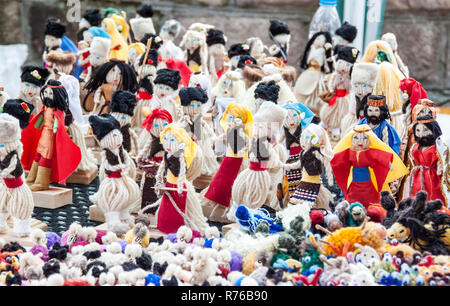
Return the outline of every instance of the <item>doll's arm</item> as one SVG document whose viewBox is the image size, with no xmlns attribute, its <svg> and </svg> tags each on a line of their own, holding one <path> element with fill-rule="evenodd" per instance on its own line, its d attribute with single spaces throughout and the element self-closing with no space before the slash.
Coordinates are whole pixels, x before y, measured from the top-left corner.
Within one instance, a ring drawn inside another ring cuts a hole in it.
<svg viewBox="0 0 450 306">
<path fill-rule="evenodd" d="M 7 167 L 0 171 L 0 177 L 3 178 L 4 178 L 12 172 L 13 172 L 17 165 L 18 159 L 19 158 L 12 158 L 9 165 Z M 13 155 L 16 156 L 17 156 L 17 154 Z"/>
<path fill-rule="evenodd" d="M 180 172 L 177 179 L 177 190 L 178 194 L 182 194 L 184 185 L 184 182 L 186 174 L 186 163 L 185 159 L 184 154 L 180 154 Z"/>
</svg>

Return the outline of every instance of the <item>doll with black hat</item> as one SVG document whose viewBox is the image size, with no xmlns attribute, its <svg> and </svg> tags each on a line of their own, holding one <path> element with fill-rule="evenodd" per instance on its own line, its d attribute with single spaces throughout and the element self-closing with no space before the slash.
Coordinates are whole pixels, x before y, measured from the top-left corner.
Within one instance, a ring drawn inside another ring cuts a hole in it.
<svg viewBox="0 0 450 306">
<path fill-rule="evenodd" d="M 215 84 L 225 71 L 225 65 L 227 54 L 225 47 L 227 40 L 226 36 L 224 35 L 223 31 L 215 29 L 209 29 L 207 33 L 206 42 L 208 46 L 208 66 L 210 74 L 212 79 L 212 83 Z"/>
<path fill-rule="evenodd" d="M 335 35 L 333 38 L 333 44 L 334 46 L 341 45 L 346 46 L 354 42 L 358 32 L 356 27 L 350 24 L 346 21 L 335 31 Z"/>
<path fill-rule="evenodd" d="M 95 136 L 100 143 L 102 150 L 102 165 L 105 169 L 106 177 L 101 183 L 94 200 L 104 213 L 108 229 L 118 234 L 125 234 L 131 227 L 131 221 L 130 213 L 136 209 L 139 204 L 139 187 L 133 179 L 128 176 L 127 171 L 130 164 L 133 163 L 125 153 L 122 146 L 123 140 L 122 134 L 120 131 L 120 124 L 111 114 L 103 114 L 99 116 L 90 116 L 89 121 Z"/>
<path fill-rule="evenodd" d="M 156 34 L 152 19 L 154 13 L 151 4 L 141 4 L 136 11 L 137 14 L 135 18 L 130 19 L 130 25 L 134 35 L 135 41 L 139 41 L 148 33 L 152 34 Z"/>
<path fill-rule="evenodd" d="M 250 65 L 255 65 L 257 64 L 257 60 L 251 56 L 249 55 L 244 55 L 242 56 L 241 56 L 238 62 L 237 67 L 238 68 L 237 71 L 241 71 L 243 70 L 245 66 Z"/>
<path fill-rule="evenodd" d="M 240 56 L 245 55 L 250 55 L 250 46 L 244 43 L 236 43 L 238 44 L 233 44 L 228 50 L 228 57 L 231 70 L 235 70 L 237 67 L 238 62 L 240 58 Z"/>
<path fill-rule="evenodd" d="M 42 101 L 40 99 L 40 92 L 41 88 L 45 83 L 51 72 L 45 68 L 43 68 L 36 66 L 25 66 L 22 68 L 21 81 L 21 85 L 18 99 L 34 106 L 33 114 L 37 114 L 41 109 L 42 105 Z"/>
<path fill-rule="evenodd" d="M 253 113 L 257 113 L 261 105 L 265 102 L 271 102 L 277 105 L 278 101 L 280 89 L 280 86 L 275 83 L 275 81 L 271 80 L 273 81 L 266 82 L 262 82 L 258 83 L 254 93 L 255 100 L 254 101 L 254 106 L 252 109 Z"/>
<path fill-rule="evenodd" d="M 181 111 L 179 103 L 174 100 L 178 97 L 179 86 L 181 79 L 179 71 L 171 69 L 161 69 L 157 71 L 157 75 L 154 81 L 154 96 L 152 100 L 152 109 L 159 108 L 167 110 L 171 114 L 175 122 L 181 117 Z"/>
<path fill-rule="evenodd" d="M 155 79 L 157 70 L 158 62 L 158 56 L 159 58 L 158 51 L 155 49 L 150 49 L 147 58 L 144 57 L 146 56 L 140 56 L 138 61 L 139 68 L 137 69 L 138 73 L 137 73 L 141 79 L 147 76 L 150 77 L 151 80 Z"/>
<path fill-rule="evenodd" d="M 269 47 L 269 53 L 271 56 L 279 58 L 283 60 L 285 64 L 287 63 L 289 51 L 290 41 L 291 37 L 289 28 L 287 24 L 281 21 L 277 20 L 270 20 L 269 36 L 274 43 L 275 44 Z"/>
<path fill-rule="evenodd" d="M 12 116 L 19 120 L 20 127 L 22 130 L 24 129 L 28 126 L 34 107 L 33 105 L 25 102 L 19 99 L 11 99 L 6 101 L 6 102 L 3 106 L 3 112 Z"/>
<path fill-rule="evenodd" d="M 85 12 L 82 16 L 82 18 L 79 23 L 78 28 L 79 29 L 77 34 L 78 38 L 78 42 L 79 41 L 83 40 L 83 33 L 92 27 L 100 27 L 103 19 L 99 9 L 90 9 Z"/>
<path fill-rule="evenodd" d="M 66 26 L 62 23 L 58 21 L 54 18 L 49 18 L 46 23 L 44 33 L 45 37 L 44 39 L 45 47 L 42 59 L 45 65 L 46 62 L 46 58 L 49 52 L 55 50 L 61 50 L 62 38 L 66 31 Z"/>
<path fill-rule="evenodd" d="M 185 61 L 188 66 L 193 73 L 199 73 L 201 72 L 208 76 L 208 47 L 206 34 L 202 32 L 192 30 L 188 30 L 183 37 L 180 47 L 185 47 Z"/>
</svg>

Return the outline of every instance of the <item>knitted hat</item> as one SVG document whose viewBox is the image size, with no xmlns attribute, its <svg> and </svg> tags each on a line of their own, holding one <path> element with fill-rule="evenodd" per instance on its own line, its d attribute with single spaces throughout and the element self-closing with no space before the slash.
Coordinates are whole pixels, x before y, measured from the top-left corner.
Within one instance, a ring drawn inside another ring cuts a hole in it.
<svg viewBox="0 0 450 306">
<path fill-rule="evenodd" d="M 87 10 L 83 16 L 83 18 L 87 20 L 91 26 L 100 26 L 101 23 L 103 19 L 101 14 L 100 13 L 99 9 L 90 9 L 92 10 Z"/>
<path fill-rule="evenodd" d="M 181 78 L 181 83 L 183 87 L 188 87 L 192 72 L 186 64 L 185 61 L 173 58 L 169 58 L 165 63 L 167 68 L 179 71 Z"/>
<path fill-rule="evenodd" d="M 154 84 L 163 84 L 169 86 L 173 89 L 176 90 L 178 89 L 181 78 L 179 71 L 171 69 L 161 69 L 157 71 L 157 75 L 154 81 Z"/>
<path fill-rule="evenodd" d="M 226 38 L 224 34 L 221 30 L 214 29 L 210 29 L 209 31 L 208 29 L 207 35 L 206 42 L 208 46 L 219 44 L 225 45 L 226 43 Z"/>
<path fill-rule="evenodd" d="M 145 35 L 141 40 L 142 43 L 146 46 L 149 39 L 152 38 L 152 40 L 150 48 L 153 49 L 159 49 L 163 42 L 163 40 L 158 36 L 154 34 L 150 33 L 146 34 Z"/>
<path fill-rule="evenodd" d="M 99 116 L 90 116 L 89 118 L 89 122 L 92 128 L 94 134 L 99 141 L 102 139 L 109 133 L 113 130 L 116 129 L 120 130 L 120 125 L 118 121 L 112 116 L 109 114 L 103 114 Z"/>
<path fill-rule="evenodd" d="M 162 119 L 168 122 L 169 124 L 173 122 L 173 119 L 170 113 L 164 109 L 156 108 L 148 115 L 146 119 L 141 125 L 149 131 L 153 125 L 153 121 L 156 119 Z"/>
<path fill-rule="evenodd" d="M 152 17 L 154 13 L 151 5 L 149 4 L 142 4 L 137 10 L 137 14 L 144 18 L 150 18 Z"/>
<path fill-rule="evenodd" d="M 0 113 L 0 144 L 8 143 L 20 140 L 21 138 L 21 130 L 19 122 L 19 120 L 12 116 L 6 113 L 2 113 L 1 115 Z"/>
<path fill-rule="evenodd" d="M 186 106 L 190 105 L 191 101 L 198 101 L 204 104 L 208 101 L 208 97 L 206 93 L 202 88 L 198 87 L 189 87 L 187 88 L 182 88 L 179 93 L 180 100 L 182 106 Z"/>
<path fill-rule="evenodd" d="M 238 55 L 250 55 L 250 48 L 247 44 L 239 43 L 237 44 L 232 45 L 228 51 L 228 57 L 231 58 Z"/>
<path fill-rule="evenodd" d="M 280 86 L 275 83 L 273 80 L 267 83 L 262 82 L 258 84 L 257 88 L 255 89 L 255 93 L 254 95 L 255 99 L 261 98 L 262 99 L 266 101 L 270 101 L 275 103 L 275 105 L 278 101 Z"/>
<path fill-rule="evenodd" d="M 281 34 L 290 34 L 290 32 L 289 28 L 287 24 L 281 21 L 275 20 L 270 20 L 270 23 L 269 32 L 274 36 Z"/>
<path fill-rule="evenodd" d="M 19 120 L 20 125 L 21 129 L 25 129 L 28 126 L 31 115 L 33 110 L 34 110 L 34 106 L 32 104 L 16 99 L 10 99 L 12 100 L 7 100 L 5 104 L 3 106 L 3 113 L 6 113 L 14 117 Z"/>
<path fill-rule="evenodd" d="M 338 45 L 337 47 L 336 45 L 336 50 L 337 56 L 336 60 L 337 60 L 341 59 L 350 63 L 355 63 L 357 58 L 359 54 L 359 50 L 357 48 L 346 46 Z"/>
<path fill-rule="evenodd" d="M 242 55 L 239 60 L 237 66 L 237 67 L 242 69 L 243 68 L 247 65 L 253 64 L 255 65 L 257 64 L 257 60 L 251 56 L 249 55 Z"/>
<path fill-rule="evenodd" d="M 378 72 L 379 67 L 380 66 L 374 63 L 356 63 L 353 67 L 351 79 L 351 83 L 353 84 L 360 83 L 370 84 L 374 87 L 376 84 L 376 80 Z"/>
<path fill-rule="evenodd" d="M 111 112 L 123 113 L 133 117 L 134 114 L 134 109 L 137 103 L 136 96 L 132 93 L 128 91 L 117 91 L 113 94 L 111 102 L 109 106 Z"/>
<path fill-rule="evenodd" d="M 66 26 L 63 24 L 54 20 L 53 17 L 51 20 L 50 17 L 45 26 L 45 30 L 44 34 L 53 36 L 57 38 L 62 38 L 66 31 Z"/>
<path fill-rule="evenodd" d="M 404 94 L 404 98 L 405 100 L 409 100 L 411 104 L 411 109 L 413 109 L 417 104 L 419 100 L 428 98 L 427 93 L 423 88 L 420 82 L 419 82 L 412 78 L 407 78 L 409 79 L 405 79 L 401 80 L 399 88 Z"/>
<path fill-rule="evenodd" d="M 95 37 L 92 41 L 90 46 L 90 50 L 91 54 L 100 55 L 98 56 L 102 55 L 105 57 L 109 56 L 111 44 L 111 40 L 106 38 L 99 37 Z"/>
<path fill-rule="evenodd" d="M 24 66 L 22 69 L 21 80 L 22 82 L 26 82 L 34 84 L 40 86 L 40 87 L 44 85 L 46 81 L 50 74 L 50 73 L 47 69 L 39 67 L 40 66 Z"/>
<path fill-rule="evenodd" d="M 74 53 L 61 51 L 57 50 L 52 50 L 46 57 L 46 61 L 50 63 L 55 63 L 53 64 L 65 66 L 74 65 L 76 61 L 76 56 Z"/>
<path fill-rule="evenodd" d="M 357 28 L 346 21 L 341 27 L 336 30 L 335 34 L 342 37 L 350 43 L 352 43 L 356 37 L 357 35 Z"/>
</svg>

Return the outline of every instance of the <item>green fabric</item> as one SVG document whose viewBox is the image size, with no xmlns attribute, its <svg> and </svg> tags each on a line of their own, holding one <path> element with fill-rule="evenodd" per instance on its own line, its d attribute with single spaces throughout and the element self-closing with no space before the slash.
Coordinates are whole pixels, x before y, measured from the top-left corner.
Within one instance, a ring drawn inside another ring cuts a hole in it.
<svg viewBox="0 0 450 306">
<path fill-rule="evenodd" d="M 58 119 L 55 117 L 54 119 L 53 132 L 56 133 L 58 129 Z"/>
<path fill-rule="evenodd" d="M 42 129 L 42 128 L 44 124 L 44 113 L 41 113 L 35 122 L 35 125 L 34 125 L 36 129 Z"/>
</svg>

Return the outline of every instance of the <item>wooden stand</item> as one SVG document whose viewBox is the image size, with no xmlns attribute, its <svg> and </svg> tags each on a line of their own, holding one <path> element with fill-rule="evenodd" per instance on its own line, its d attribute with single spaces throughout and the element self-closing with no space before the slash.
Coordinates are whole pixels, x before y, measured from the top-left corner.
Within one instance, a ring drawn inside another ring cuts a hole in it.
<svg viewBox="0 0 450 306">
<path fill-rule="evenodd" d="M 75 172 L 67 179 L 67 183 L 76 184 L 87 185 L 91 184 L 93 180 L 97 177 L 98 173 L 98 169 L 92 169 L 88 171 L 83 171 L 79 170 Z"/>
<path fill-rule="evenodd" d="M 51 186 L 49 190 L 32 192 L 34 200 L 35 207 L 51 209 L 56 209 L 72 203 L 72 189 L 56 187 Z"/>
<path fill-rule="evenodd" d="M 28 235 L 28 237 L 18 237 L 14 235 L 12 230 L 13 228 L 13 221 L 10 217 L 7 221 L 8 225 L 11 229 L 6 233 L 0 234 L 0 238 L 5 239 L 6 243 L 15 242 L 19 243 L 21 245 L 26 248 L 30 248 L 34 246 L 34 244 Z M 31 230 L 36 229 L 40 229 L 46 232 L 48 227 L 47 228 L 47 224 L 39 220 L 35 219 L 31 219 L 30 224 Z"/>
<path fill-rule="evenodd" d="M 149 233 L 150 231 L 150 238 L 157 238 L 162 237 L 166 238 L 167 236 L 168 235 L 162 232 L 161 232 L 155 228 L 150 228 Z M 94 228 L 97 230 L 99 230 L 107 232 L 107 225 L 108 224 L 104 223 Z M 154 226 L 156 226 L 156 217 L 152 216 L 152 219 L 151 224 Z"/>
<path fill-rule="evenodd" d="M 89 208 L 89 219 L 92 221 L 101 222 L 105 222 L 105 218 L 103 213 L 100 208 L 96 205 L 91 205 Z"/>
<path fill-rule="evenodd" d="M 233 224 L 229 224 L 222 227 L 222 237 L 224 237 L 229 231 L 234 230 L 239 230 L 240 228 L 240 226 L 236 223 L 231 223 Z"/>
</svg>

